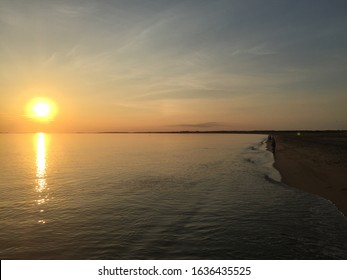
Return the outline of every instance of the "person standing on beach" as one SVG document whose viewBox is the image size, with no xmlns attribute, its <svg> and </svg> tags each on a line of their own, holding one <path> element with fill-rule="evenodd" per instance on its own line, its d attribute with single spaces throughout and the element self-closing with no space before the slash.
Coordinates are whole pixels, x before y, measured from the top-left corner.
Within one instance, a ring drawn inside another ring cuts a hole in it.
<svg viewBox="0 0 347 280">
<path fill-rule="evenodd" d="M 272 151 L 275 156 L 276 150 L 276 141 L 274 136 L 271 137 L 271 141 Z"/>
</svg>

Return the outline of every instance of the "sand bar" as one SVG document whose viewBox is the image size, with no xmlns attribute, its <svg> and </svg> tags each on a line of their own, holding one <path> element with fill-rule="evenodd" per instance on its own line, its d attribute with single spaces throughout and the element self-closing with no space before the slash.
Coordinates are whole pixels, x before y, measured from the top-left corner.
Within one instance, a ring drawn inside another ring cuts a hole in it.
<svg viewBox="0 0 347 280">
<path fill-rule="evenodd" d="M 347 132 L 332 133 L 312 132 L 300 133 L 302 134 L 290 133 L 275 133 L 276 145 L 275 162 L 274 166 L 278 169 L 282 176 L 282 182 L 290 186 L 299 188 L 304 190 L 321 196 L 333 202 L 340 211 L 347 217 Z"/>
</svg>

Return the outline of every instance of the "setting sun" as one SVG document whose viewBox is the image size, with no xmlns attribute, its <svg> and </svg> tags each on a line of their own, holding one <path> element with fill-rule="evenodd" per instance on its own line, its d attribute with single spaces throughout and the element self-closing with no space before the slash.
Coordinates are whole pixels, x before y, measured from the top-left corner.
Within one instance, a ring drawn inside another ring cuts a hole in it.
<svg viewBox="0 0 347 280">
<path fill-rule="evenodd" d="M 46 98 L 36 98 L 32 100 L 31 100 L 27 106 L 28 116 L 37 120 L 44 121 L 49 121 L 53 120 L 57 112 L 56 106 L 54 102 Z"/>
<path fill-rule="evenodd" d="M 37 117 L 41 118 L 48 117 L 51 112 L 51 108 L 49 104 L 45 102 L 39 102 L 41 103 L 37 103 L 33 108 L 33 111 Z"/>
</svg>

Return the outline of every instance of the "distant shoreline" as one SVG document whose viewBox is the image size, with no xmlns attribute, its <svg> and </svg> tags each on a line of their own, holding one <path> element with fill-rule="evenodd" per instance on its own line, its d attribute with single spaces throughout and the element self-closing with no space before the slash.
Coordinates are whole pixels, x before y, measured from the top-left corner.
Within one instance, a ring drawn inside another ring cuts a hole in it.
<svg viewBox="0 0 347 280">
<path fill-rule="evenodd" d="M 347 133 L 342 131 L 334 133 L 318 132 L 310 132 L 295 134 L 274 134 L 277 143 L 274 167 L 282 174 L 282 182 L 290 186 L 298 188 L 308 192 L 316 194 L 333 202 L 340 211 L 347 217 Z"/>
<path fill-rule="evenodd" d="M 227 130 L 207 131 L 203 131 L 197 130 L 195 131 L 189 130 L 185 131 L 138 131 L 140 132 L 132 131 L 99 131 L 95 132 L 91 131 L 82 131 L 60 132 L 47 132 L 43 131 L 31 132 L 0 132 L 0 134 L 28 134 L 41 133 L 64 134 L 261 134 L 270 135 L 268 134 L 284 135 L 300 133 L 318 134 L 345 134 L 347 138 L 347 130 Z"/>
</svg>

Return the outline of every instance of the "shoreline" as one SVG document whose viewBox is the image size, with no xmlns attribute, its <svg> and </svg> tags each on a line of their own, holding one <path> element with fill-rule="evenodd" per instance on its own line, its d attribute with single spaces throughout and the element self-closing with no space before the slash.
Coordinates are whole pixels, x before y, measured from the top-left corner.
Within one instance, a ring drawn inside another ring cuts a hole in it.
<svg viewBox="0 0 347 280">
<path fill-rule="evenodd" d="M 322 133 L 292 134 L 278 134 L 274 134 L 276 141 L 276 151 L 274 154 L 274 166 L 280 173 L 282 178 L 282 182 L 289 186 L 298 188 L 310 193 L 313 193 L 331 201 L 346 218 L 347 216 L 347 135 L 344 133 L 329 135 Z M 268 142 L 268 148 L 271 152 L 271 146 Z"/>
</svg>

